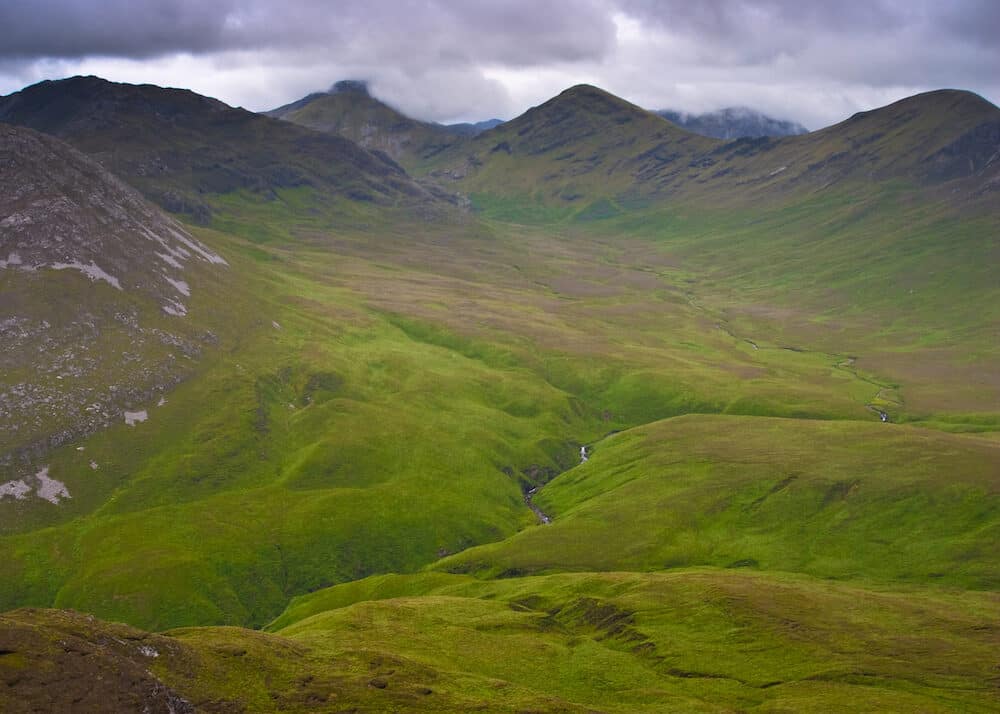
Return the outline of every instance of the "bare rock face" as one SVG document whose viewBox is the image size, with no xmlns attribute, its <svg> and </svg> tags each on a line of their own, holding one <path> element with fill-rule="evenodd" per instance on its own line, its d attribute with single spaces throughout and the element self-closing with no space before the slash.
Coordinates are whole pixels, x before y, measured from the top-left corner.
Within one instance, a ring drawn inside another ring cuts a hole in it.
<svg viewBox="0 0 1000 714">
<path fill-rule="evenodd" d="M 137 409 L 184 378 L 202 349 L 204 329 L 189 318 L 191 296 L 197 296 L 197 285 L 226 269 L 226 261 L 195 238 L 178 223 L 89 158 L 59 140 L 31 130 L 0 124 L 0 345 L 0 483 L 12 483 L 35 472 L 48 450 L 120 420 L 125 409 Z M 0 498 L 0 506 L 24 490 L 11 487 Z"/>
<path fill-rule="evenodd" d="M 190 236 L 187 231 L 93 161 L 55 139 L 27 130 L 0 124 L 0 268 L 11 270 L 76 270 L 95 282 L 101 281 L 118 290 L 139 290 L 159 299 L 168 313 L 185 312 L 183 301 L 191 294 L 184 277 L 185 265 L 191 260 L 223 265 L 226 261 Z"/>
</svg>

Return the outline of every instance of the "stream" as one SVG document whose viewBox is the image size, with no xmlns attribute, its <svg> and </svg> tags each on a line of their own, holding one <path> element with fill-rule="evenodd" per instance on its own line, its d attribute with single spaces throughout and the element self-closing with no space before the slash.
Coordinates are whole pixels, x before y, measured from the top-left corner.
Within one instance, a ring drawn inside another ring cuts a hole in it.
<svg viewBox="0 0 1000 714">
<path fill-rule="evenodd" d="M 532 501 L 533 495 L 537 492 L 538 488 L 533 488 L 524 495 L 524 502 L 535 514 L 541 524 L 547 524 L 551 523 L 551 518 L 546 514 Z"/>
<path fill-rule="evenodd" d="M 541 524 L 550 524 L 552 519 L 539 508 L 533 501 L 533 497 L 537 492 L 539 487 L 535 487 L 524 493 L 524 502 L 532 511 L 536 516 Z M 580 464 L 584 463 L 588 461 L 587 446 L 580 446 Z"/>
</svg>

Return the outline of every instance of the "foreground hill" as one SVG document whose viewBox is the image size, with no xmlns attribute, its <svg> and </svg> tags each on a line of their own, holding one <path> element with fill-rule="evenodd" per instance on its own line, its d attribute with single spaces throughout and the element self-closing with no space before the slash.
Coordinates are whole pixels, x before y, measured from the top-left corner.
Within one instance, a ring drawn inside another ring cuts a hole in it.
<svg viewBox="0 0 1000 714">
<path fill-rule="evenodd" d="M 855 711 L 991 712 L 995 707 L 996 601 L 984 594 L 941 591 L 897 593 L 789 576 L 769 576 L 745 571 L 677 570 L 665 573 L 580 573 L 486 581 L 455 575 L 382 576 L 323 591 L 328 605 L 308 616 L 295 607 L 267 633 L 236 628 L 186 628 L 157 635 L 63 611 L 19 610 L 0 616 L 0 706 L 12 713 L 86 706 L 87 711 L 215 712 L 470 711 L 598 712 Z"/>
<path fill-rule="evenodd" d="M 315 192 L 326 201 L 341 199 L 387 205 L 428 200 L 428 192 L 414 183 L 398 165 L 383 155 L 372 153 L 341 137 L 316 132 L 240 109 L 185 90 L 113 83 L 94 77 L 76 77 L 64 80 L 42 82 L 0 99 L 0 121 L 29 127 L 66 140 L 167 209 L 203 223 L 209 220 L 214 197 L 240 192 L 255 195 L 260 200 L 273 199 L 279 190 L 303 189 Z"/>
</svg>

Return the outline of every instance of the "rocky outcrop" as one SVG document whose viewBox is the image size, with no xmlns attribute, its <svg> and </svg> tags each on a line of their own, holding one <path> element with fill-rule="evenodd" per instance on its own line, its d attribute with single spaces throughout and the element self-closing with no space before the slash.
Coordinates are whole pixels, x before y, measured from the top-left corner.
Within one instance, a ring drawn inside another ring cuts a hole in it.
<svg viewBox="0 0 1000 714">
<path fill-rule="evenodd" d="M 226 260 L 194 237 L 187 230 L 93 160 L 57 139 L 27 129 L 0 124 L 0 291 L 3 295 L 0 309 L 0 482 L 16 484 L 36 471 L 50 450 L 119 421 L 124 409 L 139 408 L 183 380 L 211 337 L 188 313 L 201 285 L 228 272 Z M 11 486 L 9 496 L 26 495 Z"/>
</svg>

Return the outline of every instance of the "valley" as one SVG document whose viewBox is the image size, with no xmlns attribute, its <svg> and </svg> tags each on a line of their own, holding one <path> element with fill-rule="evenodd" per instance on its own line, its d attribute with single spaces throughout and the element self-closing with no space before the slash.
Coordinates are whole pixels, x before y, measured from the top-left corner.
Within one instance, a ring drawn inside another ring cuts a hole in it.
<svg viewBox="0 0 1000 714">
<path fill-rule="evenodd" d="M 390 121 L 368 145 L 174 90 L 75 78 L 0 97 L 1 295 L 0 453 L 0 708 L 176 711 L 994 711 L 998 686 L 1000 494 L 1000 167 L 995 136 L 1000 110 L 969 92 L 930 92 L 800 137 L 726 141 L 697 136 L 593 87 L 576 87 L 508 122 L 428 152 L 426 141 L 394 137 Z M 46 500 L 42 469 L 67 495 Z"/>
</svg>

